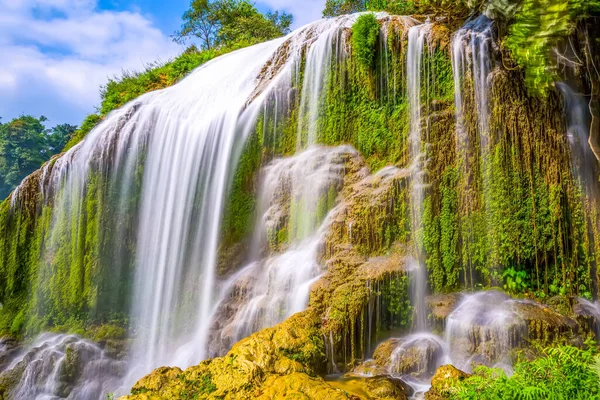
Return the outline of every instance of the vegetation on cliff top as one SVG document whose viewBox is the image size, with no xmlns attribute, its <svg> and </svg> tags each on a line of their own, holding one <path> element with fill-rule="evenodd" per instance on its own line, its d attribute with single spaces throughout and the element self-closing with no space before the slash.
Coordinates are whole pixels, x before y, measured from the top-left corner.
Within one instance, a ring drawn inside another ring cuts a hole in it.
<svg viewBox="0 0 600 400">
<path fill-rule="evenodd" d="M 235 50 L 287 34 L 293 18 L 290 14 L 278 12 L 263 14 L 248 0 L 194 0 L 183 16 L 182 29 L 174 34 L 174 40 L 180 43 L 192 43 L 180 56 L 168 62 L 151 64 L 142 72 L 126 72 L 120 77 L 111 78 L 101 89 L 101 103 L 97 113 L 87 116 L 64 149 L 67 150 L 78 143 L 101 121 L 111 112 L 147 92 L 162 89 L 177 83 L 197 67 L 219 56 Z"/>
<path fill-rule="evenodd" d="M 559 65 L 577 65 L 580 61 L 566 53 L 562 54 L 559 49 L 575 31 L 578 22 L 587 17 L 592 13 L 600 11 L 600 0 L 515 0 L 503 1 L 463 0 L 454 2 L 443 0 L 327 0 L 323 15 L 329 17 L 363 11 L 386 11 L 392 14 L 401 15 L 423 14 L 446 15 L 450 14 L 461 19 L 466 19 L 478 12 L 486 11 L 498 18 L 498 22 L 507 26 L 506 33 L 505 45 L 518 65 L 525 71 L 527 87 L 533 93 L 544 96 L 559 77 Z"/>
</svg>

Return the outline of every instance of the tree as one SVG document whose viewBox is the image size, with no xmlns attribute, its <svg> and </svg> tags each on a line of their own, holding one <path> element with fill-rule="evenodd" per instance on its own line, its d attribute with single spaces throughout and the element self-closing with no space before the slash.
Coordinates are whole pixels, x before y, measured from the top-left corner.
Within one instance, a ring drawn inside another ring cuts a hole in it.
<svg viewBox="0 0 600 400">
<path fill-rule="evenodd" d="M 183 23 L 180 31 L 175 32 L 174 36 L 174 40 L 179 43 L 184 43 L 191 38 L 196 38 L 200 40 L 200 48 L 207 50 L 214 47 L 219 26 L 216 14 L 216 3 L 205 0 L 192 0 L 190 7 L 183 15 Z"/>
<path fill-rule="evenodd" d="M 364 11 L 367 10 L 367 5 L 365 0 L 327 0 L 323 14 L 324 17 L 333 17 L 341 15 Z"/>
<path fill-rule="evenodd" d="M 47 132 L 47 140 L 48 150 L 51 155 L 57 154 L 63 150 L 68 142 L 73 136 L 76 130 L 77 130 L 77 126 L 72 125 L 64 123 L 56 126 Z"/>
<path fill-rule="evenodd" d="M 293 18 L 290 14 L 283 12 L 277 12 L 264 14 L 260 13 L 253 3 L 248 0 L 193 0 L 188 11 L 184 12 L 182 29 L 174 34 L 174 39 L 179 43 L 184 43 L 188 40 L 199 39 L 201 49 L 206 50 L 216 47 L 229 46 L 237 47 L 249 45 L 272 39 L 289 33 Z"/>
<path fill-rule="evenodd" d="M 36 118 L 32 116 L 22 116 L 4 124 L 0 124 L 0 198 L 6 198 L 15 187 L 19 185 L 22 180 L 37 169 L 54 154 L 60 152 L 77 127 L 67 124 L 58 125 L 52 129 L 47 129 L 43 124 L 48 120 L 44 117 Z"/>
</svg>

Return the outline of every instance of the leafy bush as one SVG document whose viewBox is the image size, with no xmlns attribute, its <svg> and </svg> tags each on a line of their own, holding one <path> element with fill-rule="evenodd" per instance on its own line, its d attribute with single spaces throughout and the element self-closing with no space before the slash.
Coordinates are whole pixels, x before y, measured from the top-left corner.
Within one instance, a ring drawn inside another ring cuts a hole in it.
<svg viewBox="0 0 600 400">
<path fill-rule="evenodd" d="M 600 399 L 600 383 L 598 375 L 600 365 L 594 345 L 585 350 L 569 346 L 560 346 L 543 350 L 543 357 L 530 362 L 524 360 L 516 364 L 513 376 L 509 377 L 502 370 L 483 367 L 476 368 L 473 376 L 461 382 L 458 387 L 453 388 L 449 398 L 462 399 L 525 399 L 529 400 L 564 399 Z"/>
<path fill-rule="evenodd" d="M 502 277 L 505 283 L 504 286 L 504 290 L 511 293 L 521 293 L 528 289 L 529 286 L 527 282 L 527 273 L 524 271 L 517 271 L 512 267 L 507 269 L 503 272 Z"/>
<path fill-rule="evenodd" d="M 506 41 L 506 45 L 519 65 L 524 68 L 528 87 L 532 92 L 541 95 L 545 94 L 554 82 L 556 74 L 556 63 L 552 62 L 553 52 L 561 41 L 573 32 L 578 21 L 592 11 L 600 9 L 600 0 L 524 0 L 509 29 L 509 34 Z"/>
<path fill-rule="evenodd" d="M 364 14 L 359 17 L 353 27 L 352 38 L 353 48 L 360 63 L 366 67 L 370 68 L 374 66 L 376 45 L 379 35 L 380 27 L 374 14 L 368 13 L 369 14 Z"/>
</svg>

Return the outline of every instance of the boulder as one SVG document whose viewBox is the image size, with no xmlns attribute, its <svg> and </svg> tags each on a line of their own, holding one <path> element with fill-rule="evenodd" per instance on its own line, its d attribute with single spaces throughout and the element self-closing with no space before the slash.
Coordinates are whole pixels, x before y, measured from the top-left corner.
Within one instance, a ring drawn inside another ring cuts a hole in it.
<svg viewBox="0 0 600 400">
<path fill-rule="evenodd" d="M 433 377 L 431 383 L 431 388 L 425 395 L 425 400 L 437 400 L 446 398 L 445 395 L 451 394 L 457 383 L 466 379 L 472 375 L 470 375 L 458 369 L 451 365 L 444 365 L 439 367 Z"/>
<path fill-rule="evenodd" d="M 446 321 L 447 318 L 457 305 L 461 298 L 462 297 L 460 293 L 454 293 L 450 294 L 439 294 L 426 297 L 426 302 L 428 310 L 428 316 L 429 322 L 435 330 L 442 331 L 444 330 Z"/>
<path fill-rule="evenodd" d="M 378 346 L 374 353 L 374 357 L 376 361 L 377 365 L 384 367 L 395 375 L 411 375 L 417 378 L 426 379 L 432 376 L 444 354 L 443 343 L 438 337 L 428 334 L 416 334 L 398 339 L 389 339 Z"/>
<path fill-rule="evenodd" d="M 381 399 L 390 400 L 394 399 L 403 400 L 407 400 L 413 393 L 412 389 L 405 383 L 402 380 L 385 375 L 376 376 L 367 378 L 347 375 L 338 380 L 328 382 L 333 386 L 342 390 L 348 394 L 350 398 L 363 399 Z"/>
</svg>

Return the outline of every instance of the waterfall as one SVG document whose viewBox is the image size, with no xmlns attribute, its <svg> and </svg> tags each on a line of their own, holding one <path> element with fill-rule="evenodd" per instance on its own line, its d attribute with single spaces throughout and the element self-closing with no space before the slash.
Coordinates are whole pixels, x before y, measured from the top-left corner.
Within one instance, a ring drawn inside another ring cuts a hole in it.
<svg viewBox="0 0 600 400">
<path fill-rule="evenodd" d="M 302 150 L 304 144 L 315 144 L 317 140 L 318 122 L 321 107 L 325 99 L 323 98 L 331 65 L 333 60 L 339 61 L 346 55 L 343 27 L 351 27 L 356 19 L 356 15 L 347 15 L 339 18 L 327 20 L 315 25 L 315 29 L 307 33 L 314 42 L 307 51 L 305 65 L 299 113 L 297 135 L 297 149 Z M 300 62 L 302 58 L 298 58 L 296 62 Z M 297 66 L 296 71 L 301 70 Z"/>
<path fill-rule="evenodd" d="M 4 370 L 0 365 L 0 379 L 6 380 L 15 379 L 11 375 L 11 370 L 22 370 L 22 374 L 12 394 L 12 398 L 18 399 L 53 398 L 84 399 L 103 398 L 121 382 L 125 368 L 125 362 L 112 359 L 108 351 L 91 342 L 83 340 L 73 335 L 47 334 L 40 335 L 31 345 L 24 349 L 17 350 Z"/>
<path fill-rule="evenodd" d="M 216 260 L 223 206 L 234 166 L 247 136 L 254 127 L 262 96 L 247 106 L 264 65 L 285 40 L 279 39 L 223 56 L 199 68 L 176 86 L 147 94 L 111 114 L 76 147 L 44 168 L 41 181 L 44 203 L 52 203 L 52 221 L 41 259 L 48 260 L 40 268 L 38 280 L 93 280 L 103 267 L 115 276 L 108 280 L 118 286 L 123 276 L 116 271 L 129 267 L 121 252 L 131 259 L 134 272 L 131 319 L 131 330 L 136 337 L 130 353 L 129 377 L 124 384 L 126 388 L 146 373 L 161 365 L 192 366 L 206 357 L 206 343 L 216 300 Z M 72 263 L 95 256 L 99 259 L 89 264 L 98 268 L 81 277 L 76 274 L 58 275 L 53 267 L 59 263 Z M 88 235 L 107 235 L 115 245 L 108 254 L 88 246 Z M 87 202 L 87 197 L 108 199 L 113 213 L 88 208 L 97 201 Z M 34 295 L 36 307 L 43 311 L 49 295 L 40 288 Z M 65 253 L 59 245 L 66 242 L 72 243 L 71 253 Z M 92 220 L 101 216 L 111 215 L 107 220 Z M 73 307 L 79 306 L 79 299 L 73 298 Z"/>
<path fill-rule="evenodd" d="M 272 326 L 303 310 L 308 304 L 310 287 L 320 276 L 322 272 L 318 262 L 318 251 L 330 225 L 327 215 L 334 204 L 338 192 L 343 185 L 346 160 L 357 153 L 351 146 L 332 148 L 314 146 L 292 157 L 274 160 L 265 170 L 259 198 L 264 199 L 259 211 L 262 218 L 255 230 L 264 236 L 261 241 L 255 242 L 255 246 L 264 247 L 283 238 L 280 233 L 284 232 L 283 252 L 279 252 L 263 260 L 254 261 L 237 274 L 227 283 L 220 307 L 220 329 L 212 347 L 215 354 L 223 353 L 234 343 L 263 328 Z M 227 309 L 237 310 L 231 315 L 227 315 Z"/>
<path fill-rule="evenodd" d="M 492 67 L 491 50 L 493 42 L 493 21 L 482 15 L 469 22 L 455 33 L 452 43 L 452 58 L 455 92 L 455 102 L 457 125 L 457 142 L 464 146 L 468 145 L 468 140 L 464 118 L 464 87 L 466 78 L 468 76 L 473 90 L 478 129 L 481 149 L 484 149 L 487 143 L 489 116 L 489 87 L 487 80 Z"/>
<path fill-rule="evenodd" d="M 489 124 L 490 113 L 489 106 L 489 96 L 490 86 L 487 81 L 492 67 L 493 21 L 483 15 L 468 22 L 454 34 L 451 47 L 452 64 L 454 83 L 454 88 L 456 131 L 456 151 L 461 163 L 461 173 L 463 185 L 469 188 L 477 178 L 470 177 L 478 171 L 483 184 L 483 208 L 490 202 L 487 196 L 490 178 L 488 172 L 489 157 L 488 150 Z M 472 211 L 473 205 L 477 200 L 470 198 L 467 189 L 461 200 L 468 216 Z M 473 272 L 470 259 L 467 262 L 464 279 L 466 285 L 470 281 L 473 286 Z M 476 126 L 472 127 L 466 122 L 467 109 L 472 107 L 475 111 L 476 117 Z M 466 227 L 467 240 L 473 240 L 468 221 Z M 470 154 L 477 154 L 479 158 L 479 165 L 473 165 L 474 161 Z M 475 147 L 477 139 L 479 143 L 479 148 Z M 470 276 L 466 276 L 469 268 Z"/>
<path fill-rule="evenodd" d="M 573 174 L 579 180 L 587 195 L 591 199 L 597 198 L 597 176 L 594 171 L 594 167 L 597 162 L 589 144 L 589 133 L 591 121 L 591 116 L 589 113 L 589 106 L 583 95 L 577 93 L 567 84 L 563 82 L 558 82 L 557 86 L 563 97 L 567 124 L 567 137 L 571 151 L 571 158 Z"/>
<path fill-rule="evenodd" d="M 111 309 L 110 304 L 121 304 L 124 314 L 131 303 L 130 331 L 133 337 L 123 392 L 143 375 L 162 365 L 191 366 L 208 357 L 215 324 L 221 327 L 220 308 L 230 297 L 232 291 L 240 288 L 240 279 L 254 279 L 243 304 L 222 334 L 239 339 L 263 327 L 273 325 L 307 306 L 310 284 L 321 274 L 316 258 L 327 216 L 343 180 L 345 159 L 355 151 L 347 147 L 332 149 L 312 147 L 295 157 L 275 160 L 266 169 L 262 186 L 267 208 L 259 211 L 265 218 L 261 231 L 267 233 L 279 195 L 286 195 L 288 237 L 282 249 L 263 260 L 255 260 L 228 281 L 217 276 L 217 258 L 225 200 L 248 135 L 255 130 L 259 118 L 277 117 L 295 101 L 293 92 L 303 87 L 299 100 L 298 146 L 305 147 L 317 141 L 317 125 L 327 76 L 335 57 L 345 57 L 344 29 L 351 27 L 357 16 L 347 16 L 308 25 L 286 37 L 227 54 L 203 65 L 174 87 L 149 93 L 110 114 L 77 146 L 44 166 L 40 179 L 42 202 L 52 213 L 48 237 L 43 243 L 42 264 L 39 269 L 37 291 L 33 293 L 35 308 L 43 315 L 54 295 L 70 299 L 74 310 Z M 91 282 L 99 279 L 101 273 L 112 288 L 93 305 L 68 293 L 48 293 L 42 288 L 45 281 Z M 96 248 L 94 237 L 103 237 L 108 248 Z M 121 286 L 133 280 L 132 294 Z M 70 270 L 85 271 L 85 275 L 71 274 Z M 61 244 L 72 243 L 67 252 Z M 252 253 L 260 256 L 260 248 Z"/>
<path fill-rule="evenodd" d="M 425 50 L 425 41 L 431 30 L 431 25 L 428 23 L 411 27 L 408 32 L 407 81 L 407 92 L 409 115 L 409 153 L 411 161 L 411 220 L 413 236 L 415 243 L 417 260 L 411 271 L 415 278 L 413 299 L 416 309 L 414 326 L 418 331 L 426 328 L 425 294 L 426 290 L 427 273 L 419 243 L 419 233 L 422 223 L 423 206 L 425 189 L 425 168 L 426 156 L 423 141 L 421 123 L 421 111 L 422 107 L 421 100 L 421 78 L 423 54 Z"/>
</svg>

